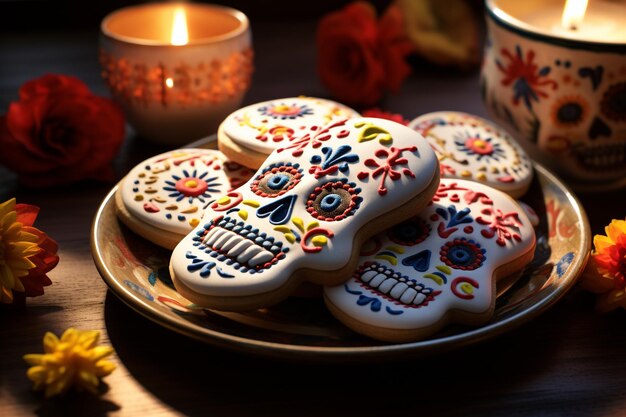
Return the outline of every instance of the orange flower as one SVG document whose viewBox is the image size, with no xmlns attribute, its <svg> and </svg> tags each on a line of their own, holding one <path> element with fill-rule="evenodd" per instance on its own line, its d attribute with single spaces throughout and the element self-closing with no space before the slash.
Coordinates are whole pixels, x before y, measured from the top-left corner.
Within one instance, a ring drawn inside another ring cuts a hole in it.
<svg viewBox="0 0 626 417">
<path fill-rule="evenodd" d="M 583 276 L 582 283 L 583 287 L 590 291 L 601 294 L 598 305 L 601 310 L 608 311 L 620 306 L 626 308 L 626 220 L 613 220 L 605 229 L 606 235 L 594 235 L 594 245 L 595 249 L 592 253 L 590 261 Z"/>
<path fill-rule="evenodd" d="M 24 204 L 16 204 L 15 198 L 0 204 L 0 303 L 12 303 L 14 291 L 21 292 L 28 296 L 38 296 L 44 293 L 43 287 L 52 284 L 46 274 L 57 265 L 59 259 L 56 254 L 58 247 L 55 241 L 50 238 L 43 232 L 33 226 L 39 210 L 37 207 Z"/>
</svg>

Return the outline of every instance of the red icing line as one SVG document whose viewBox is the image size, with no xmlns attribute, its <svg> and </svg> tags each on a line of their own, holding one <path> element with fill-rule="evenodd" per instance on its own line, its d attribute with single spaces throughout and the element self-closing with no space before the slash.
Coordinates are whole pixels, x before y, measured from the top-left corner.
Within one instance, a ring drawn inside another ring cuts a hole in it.
<svg viewBox="0 0 626 417">
<path fill-rule="evenodd" d="M 515 181 L 513 177 L 511 176 L 505 176 L 507 177 L 501 177 L 496 179 L 499 181 L 505 183 L 511 183 Z"/>
<path fill-rule="evenodd" d="M 438 227 L 438 233 L 441 238 L 447 238 L 459 228 L 451 228 L 446 230 L 443 222 L 440 222 L 439 226 Z"/>
<path fill-rule="evenodd" d="M 148 202 L 143 205 L 144 210 L 149 213 L 156 213 L 160 211 L 160 210 L 157 206 L 152 203 L 150 203 Z"/>
<path fill-rule="evenodd" d="M 460 292 L 457 288 L 458 284 L 467 283 L 471 285 L 475 288 L 479 288 L 479 285 L 477 281 L 471 278 L 467 277 L 459 277 L 454 279 L 451 283 L 451 290 L 455 296 L 465 300 L 470 300 L 476 297 L 472 294 L 467 294 Z"/>
<path fill-rule="evenodd" d="M 334 237 L 334 233 L 330 230 L 321 227 L 317 227 L 306 232 L 303 236 L 301 240 L 301 246 L 304 251 L 308 253 L 316 253 L 321 251 L 323 247 L 314 246 L 310 246 L 306 243 L 309 238 L 318 235 L 324 235 L 330 238 Z"/>
</svg>

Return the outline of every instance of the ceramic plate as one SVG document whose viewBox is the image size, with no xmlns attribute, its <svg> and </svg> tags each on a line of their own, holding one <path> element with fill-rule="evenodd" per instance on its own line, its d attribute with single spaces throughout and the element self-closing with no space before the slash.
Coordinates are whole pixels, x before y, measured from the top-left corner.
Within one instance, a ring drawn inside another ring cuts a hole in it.
<svg viewBox="0 0 626 417">
<path fill-rule="evenodd" d="M 114 196 L 117 186 L 105 198 L 95 217 L 92 232 L 92 251 L 96 265 L 104 280 L 115 294 L 136 311 L 159 324 L 186 335 L 218 346 L 272 356 L 326 359 L 357 359 L 379 357 L 417 356 L 459 348 L 466 345 L 483 341 L 508 331 L 538 316 L 555 303 L 572 287 L 586 263 L 590 248 L 590 228 L 584 211 L 575 197 L 556 177 L 539 165 L 535 165 L 535 177 L 529 191 L 522 200 L 537 212 L 541 223 L 536 228 L 538 239 L 533 262 L 524 270 L 522 278 L 501 294 L 497 300 L 495 315 L 490 323 L 479 328 L 450 327 L 430 339 L 414 343 L 394 344 L 380 342 L 355 334 L 332 317 L 326 310 L 321 297 L 305 298 L 292 298 L 274 307 L 247 313 L 227 313 L 198 308 L 175 291 L 168 270 L 170 252 L 156 246 L 134 234 L 117 220 L 114 209 Z"/>
</svg>

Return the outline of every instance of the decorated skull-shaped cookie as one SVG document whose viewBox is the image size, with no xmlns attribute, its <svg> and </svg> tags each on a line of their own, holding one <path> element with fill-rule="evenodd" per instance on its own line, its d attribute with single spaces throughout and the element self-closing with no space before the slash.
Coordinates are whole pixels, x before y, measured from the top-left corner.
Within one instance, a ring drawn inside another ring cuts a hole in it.
<svg viewBox="0 0 626 417">
<path fill-rule="evenodd" d="M 294 137 L 302 134 L 304 129 L 313 126 L 322 126 L 336 120 L 360 116 L 357 112 L 339 103 L 329 100 L 311 97 L 292 97 L 272 100 L 254 104 L 238 110 L 227 117 L 222 126 L 223 132 L 233 141 L 245 147 L 267 155 L 278 147 L 282 147 Z"/>
<path fill-rule="evenodd" d="M 311 128 L 272 153 L 263 165 L 249 181 L 209 206 L 200 225 L 176 247 L 170 261 L 176 288 L 191 300 L 204 306 L 221 309 L 240 309 L 258 307 L 274 303 L 287 296 L 299 282 L 308 281 L 323 284 L 337 284 L 349 277 L 358 253 L 358 244 L 368 237 L 412 215 L 418 207 L 425 207 L 435 191 L 439 180 L 436 156 L 425 140 L 416 132 L 400 124 L 387 120 L 370 118 L 336 120 L 322 128 Z"/>
<path fill-rule="evenodd" d="M 205 208 L 219 196 L 239 186 L 250 178 L 253 171 L 227 159 L 220 151 L 205 149 L 179 149 L 152 157 L 135 166 L 125 177 L 116 196 L 118 207 L 118 213 L 127 224 L 145 237 L 171 249 L 190 231 L 199 224 Z"/>
<path fill-rule="evenodd" d="M 431 203 L 416 216 L 377 235 L 363 245 L 356 270 L 351 279 L 344 283 L 324 289 L 326 303 L 335 316 L 356 331 L 382 340 L 395 341 L 409 341 L 427 337 L 448 323 L 480 324 L 489 320 L 493 312 L 496 295 L 496 281 L 518 274 L 532 258 L 535 244 L 535 234 L 528 218 L 518 204 L 506 194 L 481 184 L 463 180 L 442 179 L 438 190 Z"/>
<path fill-rule="evenodd" d="M 427 114 L 417 117 L 408 125 L 425 137 L 438 155 L 442 178 L 457 178 L 478 181 L 505 192 L 513 197 L 519 197 L 527 191 L 533 176 L 532 164 L 529 157 L 520 145 L 503 129 L 480 117 L 460 112 L 442 111 Z"/>
</svg>

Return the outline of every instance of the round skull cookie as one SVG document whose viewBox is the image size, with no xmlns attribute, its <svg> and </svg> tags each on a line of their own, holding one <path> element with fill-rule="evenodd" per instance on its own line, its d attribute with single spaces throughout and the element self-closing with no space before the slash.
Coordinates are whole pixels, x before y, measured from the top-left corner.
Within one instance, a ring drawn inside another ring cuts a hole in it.
<svg viewBox="0 0 626 417">
<path fill-rule="evenodd" d="M 220 151 L 205 149 L 180 149 L 152 157 L 135 166 L 122 180 L 115 195 L 115 206 L 118 217 L 133 231 L 152 242 L 172 250 L 180 240 L 199 223 L 205 207 L 213 202 L 217 197 L 237 187 L 249 179 L 253 171 L 229 160 Z"/>
<path fill-rule="evenodd" d="M 232 113 L 223 121 L 218 130 L 218 145 L 220 150 L 230 158 L 246 166 L 256 169 L 261 166 L 269 154 L 276 149 L 288 146 L 294 139 L 309 129 L 319 128 L 333 121 L 360 116 L 357 112 L 339 103 L 329 100 L 310 97 L 295 97 L 271 100 L 247 106 Z"/>
<path fill-rule="evenodd" d="M 480 325 L 489 321 L 493 314 L 496 297 L 496 282 L 503 282 L 510 285 L 532 259 L 536 242 L 534 230 L 523 209 L 507 194 L 482 184 L 465 180 L 441 179 L 439 188 L 429 205 L 411 219 L 396 225 L 370 239 L 363 245 L 357 267 L 349 280 L 339 285 L 324 287 L 325 302 L 332 314 L 354 331 L 383 341 L 406 342 L 427 338 L 448 324 Z"/>
<path fill-rule="evenodd" d="M 355 267 L 361 243 L 374 234 L 414 215 L 416 209 L 427 205 L 440 183 L 436 154 L 416 131 L 393 121 L 371 118 L 354 118 L 335 121 L 321 128 L 311 127 L 302 132 L 289 145 L 274 151 L 247 183 L 219 198 L 207 208 L 201 223 L 175 247 L 170 260 L 171 276 L 178 292 L 198 305 L 214 309 L 238 311 L 270 306 L 291 295 L 298 285 L 308 282 L 321 285 L 332 285 L 345 281 Z"/>
<path fill-rule="evenodd" d="M 532 164 L 530 158 L 517 142 L 507 132 L 483 118 L 465 113 L 446 111 L 424 114 L 411 121 L 409 126 L 417 131 L 427 139 L 439 157 L 442 178 L 457 178 L 478 181 L 500 190 L 514 197 L 520 197 L 528 190 L 533 176 Z"/>
</svg>

